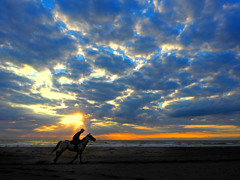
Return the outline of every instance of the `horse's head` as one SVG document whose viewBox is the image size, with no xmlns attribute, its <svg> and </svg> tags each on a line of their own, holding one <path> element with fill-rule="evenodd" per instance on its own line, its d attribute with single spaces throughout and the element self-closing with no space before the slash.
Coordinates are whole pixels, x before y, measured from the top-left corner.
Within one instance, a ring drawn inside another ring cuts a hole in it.
<svg viewBox="0 0 240 180">
<path fill-rule="evenodd" d="M 89 133 L 87 136 L 89 137 L 91 141 L 96 141 L 96 139 Z"/>
</svg>

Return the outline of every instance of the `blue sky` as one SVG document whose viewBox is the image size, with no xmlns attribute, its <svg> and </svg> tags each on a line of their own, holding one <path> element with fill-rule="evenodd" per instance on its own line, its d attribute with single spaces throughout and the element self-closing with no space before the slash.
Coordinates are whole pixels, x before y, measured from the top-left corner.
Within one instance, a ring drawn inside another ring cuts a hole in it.
<svg viewBox="0 0 240 180">
<path fill-rule="evenodd" d="M 186 0 L 75 0 L 1 0 L 0 5 L 0 128 L 0 138 L 23 138 L 27 137 L 42 138 L 65 138 L 69 137 L 82 127 L 96 136 L 100 139 L 150 139 L 173 138 L 240 138 L 240 132 L 240 25 L 240 0 L 200 0 L 196 1 Z"/>
</svg>

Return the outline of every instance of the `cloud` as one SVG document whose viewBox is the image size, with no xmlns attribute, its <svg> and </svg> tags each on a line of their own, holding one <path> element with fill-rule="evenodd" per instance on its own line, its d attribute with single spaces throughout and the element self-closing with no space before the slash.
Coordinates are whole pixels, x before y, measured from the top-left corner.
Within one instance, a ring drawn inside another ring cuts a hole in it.
<svg viewBox="0 0 240 180">
<path fill-rule="evenodd" d="M 218 114 L 226 114 L 233 113 L 239 111 L 240 111 L 238 102 L 231 102 L 231 103 L 226 100 L 223 99 L 223 100 L 219 102 L 219 101 L 208 100 L 204 100 L 196 102 L 185 104 L 183 104 L 183 107 L 176 110 L 170 113 L 170 116 L 174 117 L 178 117 L 197 116 L 202 116 Z M 182 104 L 177 105 L 180 107 L 181 105 Z M 176 109 L 176 105 L 175 108 Z"/>
<path fill-rule="evenodd" d="M 135 92 L 133 93 L 123 101 L 119 102 L 119 107 L 113 112 L 114 116 L 113 117 L 119 118 L 121 119 L 120 122 L 125 123 L 131 123 L 136 122 L 140 124 L 147 120 L 151 121 L 151 119 L 154 120 L 154 116 L 155 112 L 148 108 L 144 109 L 144 107 L 150 106 L 149 102 L 150 103 L 159 99 L 161 96 L 158 94 L 143 92 Z M 150 118 L 148 117 L 149 115 L 150 117 Z"/>
<path fill-rule="evenodd" d="M 179 83 L 176 81 L 171 79 L 172 75 L 176 73 L 183 71 L 180 69 L 187 67 L 188 65 L 188 59 L 174 56 L 175 55 L 170 55 L 168 56 L 164 56 L 157 58 L 152 59 L 150 62 L 145 65 L 138 71 L 132 73 L 131 76 L 125 77 L 124 77 L 118 81 L 126 83 L 130 86 L 137 89 L 148 90 L 152 89 L 153 90 L 167 90 L 176 89 L 179 87 Z"/>
<path fill-rule="evenodd" d="M 212 133 L 221 133 L 225 130 L 231 134 L 229 127 L 235 127 L 236 132 L 239 125 L 239 87 L 240 83 L 239 10 L 240 6 L 238 1 L 217 1 L 200 0 L 196 2 L 189 0 L 161 0 L 145 1 L 141 0 L 127 1 L 118 0 L 114 1 L 106 0 L 101 1 L 93 0 L 85 1 L 69 0 L 47 1 L 21 1 L 5 0 L 0 2 L 0 69 L 0 96 L 1 126 L 5 136 L 14 131 L 19 136 L 25 137 L 42 136 L 37 130 L 46 132 L 46 136 L 60 136 L 62 131 L 68 138 L 73 132 L 74 127 L 65 127 L 60 122 L 63 117 L 71 117 L 72 114 L 81 113 L 86 116 L 82 126 L 86 126 L 87 130 L 104 137 L 108 135 L 123 137 L 129 137 L 131 132 L 141 139 L 145 137 L 154 138 L 175 136 L 184 137 L 204 137 Z"/>
<path fill-rule="evenodd" d="M 85 60 L 79 60 L 75 58 L 72 59 L 67 62 L 67 71 L 68 71 L 70 75 L 67 75 L 70 77 L 74 79 L 80 79 L 81 77 L 90 75 L 91 71 L 91 69 L 92 69 L 90 64 Z"/>
<path fill-rule="evenodd" d="M 0 70 L 0 83 L 1 91 L 7 93 L 7 91 L 14 90 L 20 90 L 25 89 L 29 87 L 29 83 L 31 83 L 32 82 L 28 79 L 20 76 L 18 76 L 14 74 L 4 70 Z"/>
<path fill-rule="evenodd" d="M 1 47 L 0 49 L 1 53 L 0 57 L 2 62 L 12 62 L 18 64 L 28 64 L 36 68 L 36 69 L 40 68 L 42 69 L 48 65 L 52 63 L 57 61 L 62 60 L 69 55 L 76 49 L 74 41 L 68 36 L 61 31 L 51 15 L 39 4 L 35 2 L 31 1 L 13 1 L 1 1 L 0 9 L 1 15 L 1 19 L 0 23 L 2 27 L 0 31 Z"/>
<path fill-rule="evenodd" d="M 131 52 L 132 51 L 134 52 L 132 53 L 139 55 L 140 53 L 140 55 L 144 54 L 142 55 L 147 55 L 147 54 L 155 52 L 158 48 L 156 41 L 153 37 L 139 37 L 135 39 L 129 47 Z"/>
<path fill-rule="evenodd" d="M 57 6 L 57 10 L 65 14 L 75 20 L 78 21 L 82 19 L 87 22 L 90 23 L 101 23 L 110 22 L 114 20 L 114 19 L 118 14 L 120 10 L 120 4 L 118 3 L 107 0 L 105 0 L 101 2 L 95 0 L 85 1 L 79 1 L 69 0 L 71 1 L 63 0 L 59 0 L 61 1 L 57 1 L 56 8 Z"/>
<path fill-rule="evenodd" d="M 113 2 L 108 0 L 100 1 L 92 0 L 84 2 L 83 1 L 79 2 L 73 0 L 69 1 L 61 0 L 56 2 L 55 16 L 65 23 L 69 29 L 76 30 L 82 33 L 94 42 L 118 41 L 118 42 L 132 38 L 134 34 L 133 26 L 135 25 L 134 20 L 133 13 L 139 9 L 142 5 L 135 1 L 115 1 Z"/>
<path fill-rule="evenodd" d="M 125 90 L 126 88 L 127 87 L 122 84 L 115 84 L 108 82 L 101 82 L 87 81 L 82 84 L 83 91 L 82 93 L 82 97 L 84 97 L 90 100 L 99 101 L 105 101 L 115 99 L 116 97 L 121 95 L 121 92 Z"/>
<path fill-rule="evenodd" d="M 194 18 L 194 20 L 187 24 L 184 29 L 180 34 L 179 38 L 182 43 L 190 48 L 198 48 L 213 51 L 217 51 L 219 52 L 227 50 L 232 50 L 239 47 L 238 43 L 239 41 L 239 35 L 236 34 L 239 30 L 240 27 L 238 22 L 240 17 L 238 12 L 240 7 L 238 3 L 227 2 L 223 5 L 224 1 L 217 3 L 213 3 L 209 1 L 205 1 L 205 7 L 199 17 Z M 214 11 L 210 11 L 211 8 Z"/>
<path fill-rule="evenodd" d="M 129 60 L 131 59 L 123 59 L 123 57 L 109 54 L 101 55 L 100 54 L 96 57 L 95 58 L 95 62 L 94 64 L 98 67 L 103 68 L 110 72 L 112 74 L 122 74 L 127 71 L 132 69 L 133 67 L 133 63 Z"/>
</svg>

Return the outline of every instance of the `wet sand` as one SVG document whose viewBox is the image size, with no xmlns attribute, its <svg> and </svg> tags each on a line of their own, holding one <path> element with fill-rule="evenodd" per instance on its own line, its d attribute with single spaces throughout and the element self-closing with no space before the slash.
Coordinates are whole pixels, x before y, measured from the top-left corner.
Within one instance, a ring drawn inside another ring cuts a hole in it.
<svg viewBox="0 0 240 180">
<path fill-rule="evenodd" d="M 79 164 L 79 158 L 72 164 L 66 164 L 75 157 L 75 153 L 66 150 L 59 159 L 58 164 L 51 164 L 56 154 L 50 154 L 53 148 L 45 147 L 38 148 L 34 147 L 0 147 L 0 179 L 3 180 L 21 179 L 28 180 L 42 179 L 47 180 L 72 180 L 77 179 L 82 180 L 95 179 L 99 180 L 104 179 L 125 179 L 142 180 L 146 179 L 167 180 L 174 180 L 178 179 L 185 180 L 209 179 L 213 180 L 226 179 L 240 179 L 240 147 L 137 147 L 87 147 L 83 155 L 84 164 Z"/>
</svg>

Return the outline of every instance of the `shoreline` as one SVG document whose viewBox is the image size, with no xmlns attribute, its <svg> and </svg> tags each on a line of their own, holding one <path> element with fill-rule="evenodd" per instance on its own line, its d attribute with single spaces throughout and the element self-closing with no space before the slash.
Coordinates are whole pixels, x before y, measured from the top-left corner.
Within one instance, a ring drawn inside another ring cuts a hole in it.
<svg viewBox="0 0 240 180">
<path fill-rule="evenodd" d="M 95 142 L 90 142 L 87 146 L 94 147 L 109 147 L 107 146 L 116 147 L 123 147 L 127 146 L 132 147 L 184 147 L 192 147 L 211 146 L 240 146 L 240 140 L 231 140 L 233 139 L 225 140 L 220 140 L 222 139 L 216 140 L 199 140 L 201 139 L 195 140 L 180 140 L 178 139 L 174 140 L 168 139 L 170 140 L 98 140 Z M 53 147 L 57 144 L 59 140 L 40 139 L 0 139 L 0 147 Z"/>
<path fill-rule="evenodd" d="M 43 179 L 47 180 L 54 179 L 95 179 L 240 179 L 240 171 L 238 170 L 240 165 L 240 146 L 235 147 L 231 146 L 229 147 L 87 147 L 82 156 L 84 164 L 79 164 L 79 158 L 72 164 L 66 164 L 75 157 L 75 152 L 65 151 L 61 156 L 56 164 L 52 164 L 52 161 L 55 157 L 55 153 L 51 154 L 53 147 L 43 147 L 39 148 L 33 147 L 0 147 L 0 171 L 1 179 L 5 179 L 9 180 L 18 178 L 19 176 L 26 180 L 31 179 Z"/>
</svg>

